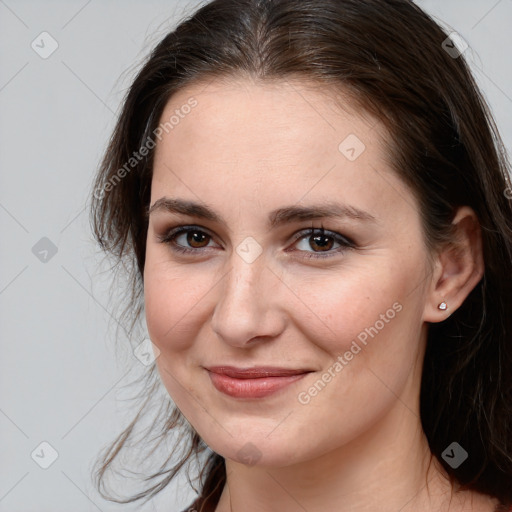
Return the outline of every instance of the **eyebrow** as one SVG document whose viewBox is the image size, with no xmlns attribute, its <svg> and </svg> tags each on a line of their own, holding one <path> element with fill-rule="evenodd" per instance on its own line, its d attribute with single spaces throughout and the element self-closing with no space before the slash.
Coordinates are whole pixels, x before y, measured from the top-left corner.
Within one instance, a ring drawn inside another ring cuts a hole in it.
<svg viewBox="0 0 512 512">
<path fill-rule="evenodd" d="M 377 222 L 377 219 L 369 213 L 353 206 L 331 202 L 324 202 L 320 204 L 307 206 L 301 206 L 293 205 L 280 208 L 269 213 L 268 220 L 269 227 L 273 228 L 290 222 L 297 221 L 311 220 L 323 218 L 347 218 L 360 221 L 371 222 Z M 205 219 L 221 224 L 228 225 L 223 217 L 206 205 L 191 201 L 174 198 L 162 197 L 156 201 L 147 211 L 148 218 L 154 212 L 164 212 L 180 214 Z"/>
</svg>

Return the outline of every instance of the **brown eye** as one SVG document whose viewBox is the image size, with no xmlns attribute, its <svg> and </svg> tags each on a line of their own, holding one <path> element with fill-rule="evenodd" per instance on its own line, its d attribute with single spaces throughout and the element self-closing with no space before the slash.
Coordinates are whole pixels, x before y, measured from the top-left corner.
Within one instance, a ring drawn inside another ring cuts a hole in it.
<svg viewBox="0 0 512 512">
<path fill-rule="evenodd" d="M 354 242 L 338 233 L 324 230 L 323 228 L 312 228 L 307 230 L 299 232 L 296 237 L 296 249 L 304 258 L 324 258 L 341 254 L 347 250 L 357 247 Z"/>
<path fill-rule="evenodd" d="M 201 248 L 207 246 L 210 238 L 206 233 L 199 231 L 195 230 L 191 230 L 186 233 L 186 240 L 190 247 L 197 248 Z M 205 241 L 206 241 L 206 245 L 203 245 Z"/>
<path fill-rule="evenodd" d="M 160 242 L 164 243 L 170 246 L 174 251 L 184 253 L 198 253 L 204 249 L 211 249 L 212 236 L 207 233 L 203 230 L 192 226 L 181 226 L 171 230 L 165 234 L 158 236 Z"/>
<path fill-rule="evenodd" d="M 332 236 L 327 235 L 323 234 L 313 235 L 309 238 L 311 248 L 316 249 L 319 251 L 329 251 L 334 244 L 334 240 Z"/>
</svg>

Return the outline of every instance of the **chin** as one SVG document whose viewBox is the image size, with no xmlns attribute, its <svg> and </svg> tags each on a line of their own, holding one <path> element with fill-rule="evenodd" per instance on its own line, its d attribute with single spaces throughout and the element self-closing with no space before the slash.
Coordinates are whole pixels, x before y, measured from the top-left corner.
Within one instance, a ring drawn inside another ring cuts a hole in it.
<svg viewBox="0 0 512 512">
<path fill-rule="evenodd" d="M 252 434 L 248 432 L 243 435 L 224 436 L 223 442 L 218 439 L 211 440 L 203 438 L 211 449 L 226 459 L 248 466 L 253 466 L 265 468 L 271 468 L 286 467 L 306 459 L 308 457 L 297 449 L 300 442 L 294 438 L 289 436 L 281 437 L 277 436 L 273 437 L 266 431 Z"/>
</svg>

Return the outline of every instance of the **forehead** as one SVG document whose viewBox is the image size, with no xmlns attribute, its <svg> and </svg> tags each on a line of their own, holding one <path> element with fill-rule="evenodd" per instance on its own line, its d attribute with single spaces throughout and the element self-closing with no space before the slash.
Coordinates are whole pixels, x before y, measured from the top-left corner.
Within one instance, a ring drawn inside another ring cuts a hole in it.
<svg viewBox="0 0 512 512">
<path fill-rule="evenodd" d="M 336 153 L 339 143 L 351 134 L 371 145 L 387 137 L 382 124 L 368 113 L 355 105 L 348 95 L 321 84 L 291 80 L 258 82 L 241 78 L 225 78 L 203 83 L 194 84 L 179 91 L 169 100 L 160 118 L 160 125 L 168 128 L 163 136 L 171 132 L 177 144 L 179 138 L 193 136 L 195 141 L 212 142 L 220 149 L 227 146 L 238 154 L 249 148 L 253 151 L 260 150 L 262 158 L 270 159 L 279 155 L 270 153 L 270 148 L 281 144 L 284 152 L 291 144 L 297 152 L 313 145 Z"/>
<path fill-rule="evenodd" d="M 191 199 L 205 198 L 230 189 L 230 198 L 242 200 L 259 197 L 261 201 L 272 198 L 296 202 L 307 195 L 312 199 L 330 199 L 337 190 L 346 200 L 358 196 L 362 202 L 361 208 L 368 209 L 373 203 L 396 202 L 396 193 L 410 195 L 403 183 L 389 172 L 387 134 L 381 122 L 355 106 L 346 95 L 336 94 L 325 86 L 295 81 L 256 82 L 246 79 L 236 79 L 194 84 L 181 90 L 170 98 L 160 118 L 160 126 L 165 128 L 156 148 L 152 189 L 180 191 Z"/>
</svg>

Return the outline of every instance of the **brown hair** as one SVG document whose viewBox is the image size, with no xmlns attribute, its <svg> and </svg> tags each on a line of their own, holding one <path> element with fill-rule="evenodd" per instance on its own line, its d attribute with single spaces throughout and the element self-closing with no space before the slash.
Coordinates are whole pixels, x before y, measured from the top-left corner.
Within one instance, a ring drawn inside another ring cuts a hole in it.
<svg viewBox="0 0 512 512">
<path fill-rule="evenodd" d="M 132 294 L 128 313 L 134 323 L 142 312 L 142 290 L 153 150 L 143 158 L 113 186 L 106 186 L 155 131 L 165 104 L 175 92 L 195 82 L 216 77 L 249 76 L 261 81 L 298 78 L 333 87 L 348 94 L 356 106 L 382 120 L 390 134 L 389 160 L 395 172 L 409 185 L 419 201 L 427 246 L 433 250 L 451 241 L 450 225 L 457 207 L 466 204 L 475 210 L 482 227 L 485 274 L 458 310 L 442 323 L 430 325 L 421 388 L 421 421 L 433 455 L 440 461 L 453 483 L 493 496 L 509 506 L 512 502 L 512 201 L 505 196 L 512 194 L 507 156 L 488 107 L 475 82 L 462 55 L 447 52 L 445 31 L 415 4 L 407 0 L 213 0 L 182 22 L 155 47 L 130 87 L 96 179 L 91 214 L 94 233 L 101 246 L 128 270 Z M 167 404 L 159 416 L 161 439 L 178 427 L 184 433 L 175 447 L 189 447 L 180 454 L 172 452 L 160 470 L 146 480 L 160 480 L 128 500 L 116 500 L 101 491 L 105 473 L 126 443 L 142 411 L 103 455 L 95 477 L 102 496 L 122 503 L 151 497 L 163 489 L 192 458 L 208 452 L 206 446 L 177 409 Z M 225 480 L 224 458 L 212 452 L 201 463 L 203 479 L 196 510 L 214 510 Z M 440 455 L 455 440 L 471 454 L 461 466 L 453 470 Z M 177 463 L 167 467 L 172 456 Z M 154 377 L 154 366 L 147 374 Z"/>
</svg>

